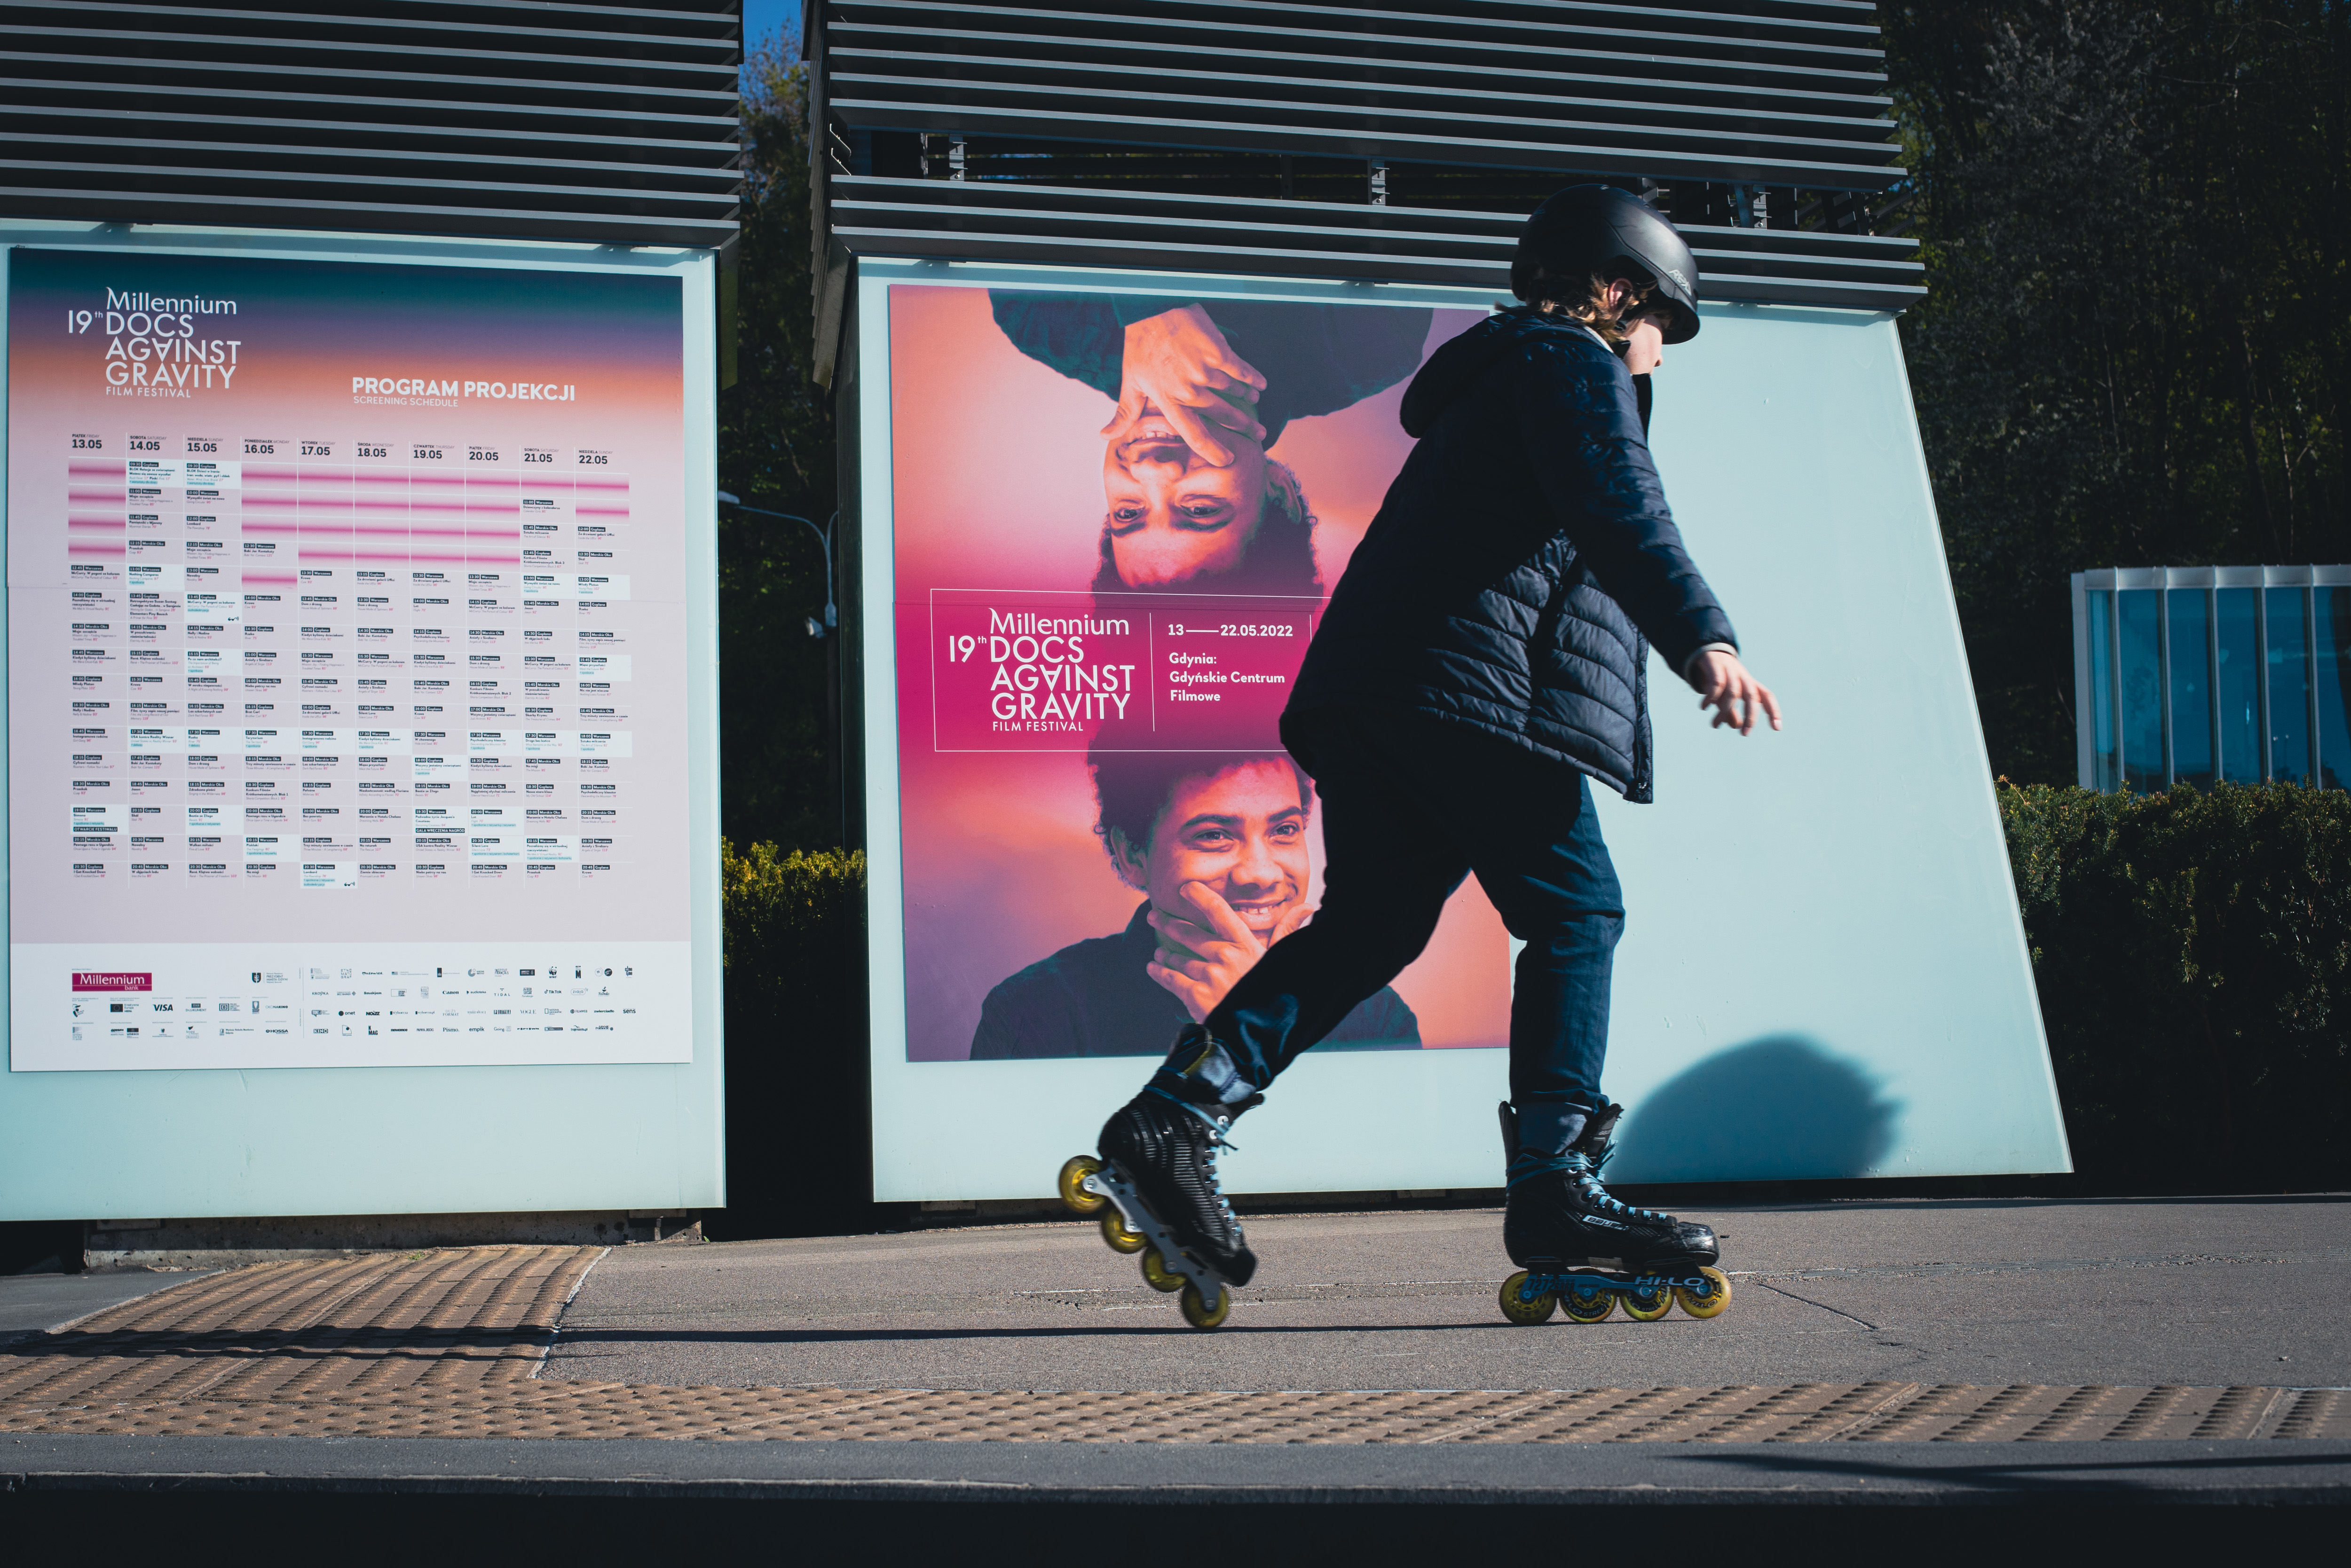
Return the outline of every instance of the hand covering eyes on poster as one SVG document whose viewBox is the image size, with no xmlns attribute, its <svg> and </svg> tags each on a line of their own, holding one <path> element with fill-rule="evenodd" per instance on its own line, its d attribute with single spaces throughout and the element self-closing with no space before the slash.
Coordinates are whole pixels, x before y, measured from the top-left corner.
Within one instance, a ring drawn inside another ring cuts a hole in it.
<svg viewBox="0 0 2351 1568">
<path fill-rule="evenodd" d="M 1405 385 L 1434 348 L 1475 322 L 1479 312 L 1424 307 L 893 285 L 889 298 L 908 1059 L 939 1061 L 1163 1055 L 1184 1022 L 1203 1017 L 1270 944 L 1312 917 L 1322 859 L 1311 783 L 1281 748 L 1277 722 L 1323 604 L 1410 447 L 1395 413 Z M 1322 1051 L 1502 1046 L 1508 1032 L 1508 945 L 1500 922 L 1473 881 L 1458 893 L 1423 958 L 1344 1019 Z"/>
</svg>

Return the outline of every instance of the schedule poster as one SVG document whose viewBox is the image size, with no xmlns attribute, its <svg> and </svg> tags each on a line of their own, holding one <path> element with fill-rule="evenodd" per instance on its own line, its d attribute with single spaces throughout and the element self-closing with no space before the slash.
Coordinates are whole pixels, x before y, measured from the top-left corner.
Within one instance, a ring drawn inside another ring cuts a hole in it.
<svg viewBox="0 0 2351 1568">
<path fill-rule="evenodd" d="M 7 550 L 11 1069 L 22 1071 L 689 1061 L 682 288 L 677 279 L 601 273 L 17 249 L 9 253 Z"/>
<path fill-rule="evenodd" d="M 1481 319 L 1480 311 L 1302 299 L 1188 298 L 900 284 L 887 292 L 908 1060 L 921 1061 L 1162 1055 L 1271 941 L 1312 916 L 1322 859 L 1312 787 L 1282 749 L 1277 724 L 1323 603 L 1412 445 L 1397 421 L 1404 389 L 1432 349 Z M 1387 1051 L 1505 1044 L 1510 951 L 1501 922 L 1472 882 L 1456 896 L 1425 956 L 1341 1024 L 1322 1050 Z M 1187 433 L 1158 401 L 1215 363 L 1240 365 L 1263 387 L 1238 422 Z M 1162 946 L 1215 942 L 1219 961 L 1204 976 L 1153 973 Z"/>
</svg>

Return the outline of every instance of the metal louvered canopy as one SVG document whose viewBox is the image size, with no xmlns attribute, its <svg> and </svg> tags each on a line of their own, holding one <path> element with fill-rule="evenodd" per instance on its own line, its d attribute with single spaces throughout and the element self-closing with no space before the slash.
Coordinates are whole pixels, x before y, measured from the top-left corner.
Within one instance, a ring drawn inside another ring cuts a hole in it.
<svg viewBox="0 0 2351 1568">
<path fill-rule="evenodd" d="M 1452 283 L 1504 288 L 1517 227 L 1542 193 L 1579 180 L 1604 180 L 1646 194 L 1682 225 L 1700 259 L 1704 298 L 1900 310 L 1925 293 L 1915 246 L 1890 217 L 1903 185 L 1874 5 L 1847 0 L 1718 0 L 1699 7 L 1544 0 L 809 0 L 807 32 L 830 153 L 818 172 L 819 235 L 839 252 Z"/>
<path fill-rule="evenodd" d="M 1740 16 L 1636 5 L 1587 5 L 1559 0 L 1470 0 L 1385 6 L 1283 4 L 1274 0 L 1143 0 L 1136 5 L 988 5 L 962 0 L 829 0 L 823 55 L 829 110 L 848 126 L 1119 141 L 1136 145 L 1264 151 L 1607 175 L 1626 173 L 1879 192 L 1899 181 L 1873 6 L 1773 3 Z"/>
<path fill-rule="evenodd" d="M 740 22 L 737 0 L 640 0 L 632 5 L 544 5 L 514 0 L 354 0 L 353 5 L 88 4 L 86 0 L 0 0 L 0 211 L 21 216 L 719 246 L 737 235 Z"/>
</svg>

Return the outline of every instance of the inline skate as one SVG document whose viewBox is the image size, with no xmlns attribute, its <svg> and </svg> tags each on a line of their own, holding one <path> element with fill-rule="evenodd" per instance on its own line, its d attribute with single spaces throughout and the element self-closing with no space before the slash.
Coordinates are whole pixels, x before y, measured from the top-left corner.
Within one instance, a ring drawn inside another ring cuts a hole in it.
<svg viewBox="0 0 2351 1568">
<path fill-rule="evenodd" d="M 1178 1293 L 1182 1316 L 1196 1329 L 1212 1329 L 1225 1322 L 1231 1306 L 1230 1288 L 1247 1284 L 1257 1265 L 1229 1202 L 1222 1194 L 1216 1166 L 1217 1150 L 1233 1147 L 1225 1135 L 1238 1114 L 1263 1100 L 1237 1081 L 1222 1051 L 1202 1034 L 1205 1051 L 1183 1075 L 1164 1073 L 1156 1080 L 1107 1122 L 1098 1142 L 1098 1155 L 1076 1155 L 1063 1165 L 1056 1186 L 1063 1204 L 1077 1214 L 1098 1216 L 1104 1241 L 1117 1253 L 1140 1255 L 1142 1277 L 1156 1291 Z"/>
<path fill-rule="evenodd" d="M 1541 1323 L 1557 1309 L 1573 1322 L 1596 1323 L 1609 1317 L 1621 1299 L 1626 1316 L 1641 1322 L 1663 1318 L 1677 1301 L 1686 1314 L 1701 1319 L 1717 1316 L 1730 1304 L 1731 1284 L 1718 1268 L 1719 1247 L 1709 1227 L 1624 1204 L 1608 1194 L 1598 1178 L 1623 1105 L 1604 1104 L 1594 1112 L 1569 1106 L 1530 1106 L 1522 1113 L 1506 1103 L 1499 1110 L 1510 1167 L 1503 1242 L 1518 1270 L 1501 1286 L 1499 1304 L 1509 1322 L 1523 1325 Z"/>
</svg>

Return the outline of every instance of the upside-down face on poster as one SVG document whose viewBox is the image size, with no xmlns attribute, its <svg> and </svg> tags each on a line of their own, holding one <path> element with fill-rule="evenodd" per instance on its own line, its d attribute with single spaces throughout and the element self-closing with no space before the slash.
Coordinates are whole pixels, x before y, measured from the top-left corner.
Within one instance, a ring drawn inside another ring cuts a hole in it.
<svg viewBox="0 0 2351 1568">
<path fill-rule="evenodd" d="M 12 1069 L 34 1071 L 689 1061 L 682 302 L 674 277 L 20 249 L 9 253 L 8 694 Z"/>
<path fill-rule="evenodd" d="M 1323 602 L 1408 450 L 1395 406 L 1428 351 L 1479 318 L 1477 310 L 899 285 L 890 289 L 900 782 L 905 868 L 906 1058 L 916 1062 L 1157 1055 L 1219 998 L 1238 970 L 1185 976 L 1155 962 L 1162 946 L 1256 951 L 1310 916 L 1320 890 L 1314 790 L 1283 751 L 1277 724 Z M 1425 957 L 1342 1021 L 1322 1051 L 1500 1046 L 1508 1037 L 1508 946 L 1499 918 L 1472 883 L 1457 897 Z M 1183 395 L 1223 379 L 1205 408 Z"/>
</svg>

